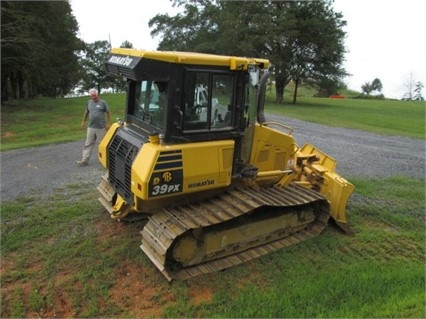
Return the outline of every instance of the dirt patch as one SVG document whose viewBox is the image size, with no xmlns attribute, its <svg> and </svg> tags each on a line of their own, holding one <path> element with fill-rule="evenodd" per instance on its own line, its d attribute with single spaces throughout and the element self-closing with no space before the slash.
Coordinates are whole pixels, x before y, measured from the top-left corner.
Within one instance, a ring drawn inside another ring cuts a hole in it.
<svg viewBox="0 0 426 319">
<path fill-rule="evenodd" d="M 122 267 L 116 270 L 117 283 L 109 290 L 111 300 L 122 308 L 127 315 L 139 318 L 145 318 L 162 317 L 163 306 L 169 302 L 175 301 L 173 295 L 162 286 L 156 286 L 148 283 L 150 282 L 149 277 L 156 276 L 152 274 L 152 270 L 134 264 L 128 261 L 124 261 Z"/>
<path fill-rule="evenodd" d="M 113 269 L 114 273 L 115 281 L 114 285 L 108 290 L 109 297 L 113 304 L 117 305 L 126 316 L 141 318 L 155 318 L 162 317 L 163 308 L 165 304 L 175 301 L 174 297 L 169 290 L 170 287 L 167 281 L 161 275 L 155 267 L 151 264 L 147 267 L 140 263 L 136 263 L 129 259 L 121 260 L 120 267 Z M 96 223 L 95 228 L 100 243 L 108 246 L 116 238 L 123 236 L 127 236 L 129 232 L 139 237 L 139 232 L 142 228 L 141 222 L 137 222 L 131 223 L 114 221 L 106 214 L 103 219 Z M 132 249 L 139 250 L 142 256 L 143 253 L 136 244 Z"/>
<path fill-rule="evenodd" d="M 111 238 L 125 231 L 124 227 L 126 226 L 122 223 L 118 222 L 119 221 L 116 222 L 109 218 L 109 217 L 106 212 L 104 218 L 99 221 L 99 222 L 95 224 L 95 230 L 99 237 L 97 238 L 102 242 L 100 243 L 104 243 L 111 240 Z"/>
<path fill-rule="evenodd" d="M 3 133 L 2 136 L 4 138 L 11 138 L 15 136 L 15 134 L 11 131 L 7 131 Z"/>
<path fill-rule="evenodd" d="M 189 286 L 189 296 L 192 303 L 197 306 L 203 303 L 207 303 L 211 301 L 213 296 L 213 293 L 210 287 L 207 286 L 209 282 L 209 280 L 204 281 L 202 280 L 198 280 Z"/>
<path fill-rule="evenodd" d="M 253 270 L 246 276 L 239 278 L 239 279 L 236 285 L 237 287 L 241 288 L 245 286 L 249 283 L 252 283 L 256 285 L 263 285 L 266 283 L 266 279 L 264 278 L 260 272 L 256 271 Z"/>
<path fill-rule="evenodd" d="M 1 317 L 10 317 L 14 308 L 19 307 L 15 304 L 11 304 L 11 300 L 16 300 L 18 294 L 23 305 L 27 310 L 24 317 L 31 318 L 53 318 L 57 317 L 64 318 L 70 318 L 76 315 L 75 309 L 71 302 L 71 298 L 68 291 L 82 291 L 81 283 L 72 278 L 76 276 L 67 272 L 58 274 L 48 282 L 38 282 L 30 279 L 36 277 L 43 269 L 42 263 L 34 263 L 22 274 L 25 278 L 21 280 L 17 280 L 13 282 L 6 282 L 2 279 L 2 298 Z M 1 276 L 4 280 L 4 274 L 14 274 L 15 265 L 14 258 L 9 257 L 8 261 L 2 260 L 1 267 Z M 49 301 L 47 296 L 53 296 L 53 303 Z"/>
<path fill-rule="evenodd" d="M 79 270 L 75 265 L 71 264 L 48 280 L 38 274 L 43 272 L 43 260 L 34 263 L 25 269 L 18 267 L 20 255 L 12 252 L 0 261 L 0 273 L 2 280 L 2 296 L 1 318 L 10 317 L 15 313 L 23 313 L 24 317 L 35 318 L 72 318 L 87 312 L 88 304 L 82 305 L 81 301 L 90 282 L 82 282 L 79 278 Z M 121 315 L 141 318 L 146 317 L 153 318 L 162 316 L 164 305 L 175 301 L 174 296 L 169 292 L 170 285 L 158 272 L 155 267 L 146 267 L 129 259 L 121 261 L 120 267 L 113 268 L 114 278 L 112 285 L 108 290 L 106 298 L 98 298 L 97 303 L 100 313 L 108 312 L 107 307 L 113 305 Z M 108 250 L 115 241 L 123 236 L 128 236 L 130 232 L 137 234 L 140 227 L 137 223 L 132 224 L 116 222 L 110 219 L 107 213 L 94 225 L 100 250 Z M 53 239 L 48 237 L 47 244 Z M 134 249 L 138 251 L 139 247 L 135 245 Z M 20 304 L 15 303 L 18 299 Z"/>
<path fill-rule="evenodd" d="M 83 291 L 83 287 L 81 282 L 74 280 L 75 274 L 63 273 L 56 275 L 53 281 L 53 288 L 54 292 L 50 294 L 53 295 L 53 302 L 51 306 L 47 309 L 43 309 L 39 312 L 33 313 L 27 313 L 27 317 L 34 317 L 57 318 L 71 318 L 77 315 L 76 309 L 76 305 L 72 303 L 74 303 L 72 293 L 76 291 Z M 49 295 L 48 287 L 41 289 L 40 294 L 45 295 Z"/>
<path fill-rule="evenodd" d="M 50 310 L 52 311 L 45 313 L 46 317 L 51 318 L 57 317 L 68 318 L 74 317 L 76 314 L 74 310 L 69 292 L 63 289 L 56 289 L 55 291 L 54 306 L 55 304 L 54 310 Z"/>
</svg>

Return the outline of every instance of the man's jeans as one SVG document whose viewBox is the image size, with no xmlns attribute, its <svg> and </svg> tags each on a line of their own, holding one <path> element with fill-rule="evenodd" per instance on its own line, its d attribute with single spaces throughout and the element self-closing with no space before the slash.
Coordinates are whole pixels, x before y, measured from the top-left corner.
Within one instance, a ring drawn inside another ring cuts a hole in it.
<svg viewBox="0 0 426 319">
<path fill-rule="evenodd" d="M 105 128 L 100 129 L 92 128 L 87 128 L 87 132 L 85 144 L 82 154 L 82 161 L 87 162 L 88 163 L 95 145 L 98 146 L 98 145 L 104 136 L 106 132 Z"/>
</svg>

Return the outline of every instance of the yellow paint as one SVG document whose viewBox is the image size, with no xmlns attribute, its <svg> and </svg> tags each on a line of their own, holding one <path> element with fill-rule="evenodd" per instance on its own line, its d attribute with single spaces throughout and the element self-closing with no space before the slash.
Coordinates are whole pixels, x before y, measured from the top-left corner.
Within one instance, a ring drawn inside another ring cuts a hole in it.
<svg viewBox="0 0 426 319">
<path fill-rule="evenodd" d="M 260 65 L 265 69 L 269 68 L 270 63 L 267 59 L 239 57 L 231 56 L 225 56 L 192 52 L 166 51 L 150 51 L 120 48 L 113 48 L 110 52 L 113 54 L 138 57 L 148 59 L 156 60 L 173 63 L 182 64 L 204 65 L 221 66 L 228 66 L 232 70 L 247 70 L 249 65 L 255 64 Z"/>
</svg>

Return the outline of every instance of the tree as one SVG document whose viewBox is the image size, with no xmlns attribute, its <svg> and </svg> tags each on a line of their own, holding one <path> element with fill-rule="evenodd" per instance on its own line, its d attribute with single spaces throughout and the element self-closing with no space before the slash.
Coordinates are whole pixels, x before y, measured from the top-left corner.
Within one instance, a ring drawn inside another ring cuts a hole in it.
<svg viewBox="0 0 426 319">
<path fill-rule="evenodd" d="M 325 82 L 325 78 L 331 81 L 341 78 L 345 73 L 342 67 L 344 49 L 343 42 L 345 33 L 340 28 L 347 23 L 342 20 L 342 15 L 333 12 L 330 1 L 311 2 L 281 1 L 212 1 L 204 0 L 196 1 L 174 0 L 174 4 L 183 8 L 182 12 L 173 17 L 161 14 L 155 16 L 149 22 L 149 27 L 153 27 L 152 36 L 162 35 L 162 39 L 159 45 L 159 49 L 168 50 L 182 50 L 230 55 L 259 56 L 268 58 L 271 62 L 276 85 L 276 101 L 281 104 L 283 100 L 284 89 L 291 79 L 299 83 L 308 80 L 314 85 Z"/>
<path fill-rule="evenodd" d="M 133 44 L 130 42 L 126 40 L 126 41 L 123 42 L 120 46 L 120 48 L 127 48 L 131 49 L 133 48 Z"/>
<path fill-rule="evenodd" d="M 423 83 L 419 81 L 419 83 L 418 81 L 414 90 L 415 93 L 414 100 L 423 101 L 424 99 L 422 95 L 422 90 L 424 87 Z"/>
<path fill-rule="evenodd" d="M 172 17 L 167 14 L 158 14 L 150 20 L 148 26 L 153 28 L 150 35 L 154 36 L 161 35 L 162 39 L 159 44 L 158 49 L 163 50 L 192 51 L 210 53 L 218 53 L 224 47 L 220 45 L 215 37 L 220 31 L 218 27 L 220 16 L 220 1 L 209 1 L 205 0 L 195 1 L 173 0 L 174 5 L 183 7 L 184 12 Z"/>
<path fill-rule="evenodd" d="M 413 72 L 410 72 L 404 84 L 404 86 L 406 90 L 402 99 L 403 100 L 413 100 L 415 95 L 414 96 L 416 86 Z M 421 82 L 417 82 L 420 83 L 422 86 Z M 420 88 L 420 92 L 421 94 L 421 90 Z"/>
<path fill-rule="evenodd" d="M 95 41 L 94 43 L 86 43 L 85 48 L 80 55 L 80 63 L 84 70 L 84 74 L 82 74 L 82 80 L 81 87 L 86 91 L 92 88 L 96 88 L 101 94 L 102 87 L 106 87 L 111 85 L 114 81 L 113 75 L 108 74 L 105 67 L 105 62 L 109 53 L 110 49 L 109 41 L 104 40 L 99 41 Z"/>
<path fill-rule="evenodd" d="M 326 75 L 322 77 L 318 78 L 316 82 L 317 92 L 315 96 L 320 97 L 328 97 L 331 95 L 337 95 L 339 91 L 347 87 L 343 80 L 339 78 L 337 79 Z"/>
<path fill-rule="evenodd" d="M 16 98 L 32 97 L 36 95 L 41 94 L 54 97 L 68 93 L 78 79 L 78 58 L 76 54 L 82 47 L 82 42 L 76 36 L 78 29 L 77 21 L 73 15 L 68 1 L 1 1 L 1 42 L 2 58 L 1 65 L 2 101 L 6 100 L 11 97 Z"/>
<path fill-rule="evenodd" d="M 371 82 L 366 82 L 361 86 L 362 92 L 362 93 L 367 95 L 368 97 L 371 93 L 376 92 L 376 94 L 375 95 L 380 97 L 380 94 L 383 88 L 383 86 L 381 80 L 377 78 L 376 78 L 370 83 Z"/>
<path fill-rule="evenodd" d="M 328 89 L 339 87 L 343 77 L 347 74 L 342 67 L 344 52 L 344 45 L 343 43 L 345 34 L 342 28 L 346 23 L 342 18 L 341 14 L 334 12 L 330 4 L 325 1 L 308 1 L 290 6 L 290 14 L 293 15 L 296 22 L 295 26 L 296 36 L 293 42 L 292 55 L 292 61 L 290 69 L 291 77 L 295 84 L 295 88 L 293 96 L 293 103 L 296 103 L 298 85 L 303 82 L 309 83 L 324 91 L 324 84 L 327 84 Z M 330 94 L 334 94 L 338 92 L 330 92 Z"/>
<path fill-rule="evenodd" d="M 377 93 L 378 94 L 382 92 L 383 86 L 381 80 L 377 78 L 376 78 L 372 81 L 371 86 L 373 92 L 376 91 Z"/>
<path fill-rule="evenodd" d="M 110 75 L 111 81 L 111 87 L 115 90 L 113 91 L 117 93 L 120 91 L 125 91 L 126 89 L 126 85 L 127 85 L 126 81 L 123 81 L 123 77 L 119 75 Z M 133 49 L 133 44 L 130 42 L 126 40 L 120 46 L 120 48 L 126 48 Z"/>
<path fill-rule="evenodd" d="M 365 93 L 368 97 L 373 90 L 372 84 L 370 82 L 366 82 L 361 86 L 362 92 L 363 93 Z"/>
<path fill-rule="evenodd" d="M 80 76 L 81 80 L 79 84 L 80 90 L 87 91 L 91 88 L 96 88 L 100 93 L 103 89 L 112 88 L 116 92 L 124 90 L 126 85 L 121 76 L 113 75 L 106 72 L 105 64 L 110 52 L 110 43 L 105 40 L 101 40 L 90 43 L 85 43 L 85 47 L 80 53 L 80 64 L 82 67 L 83 71 Z M 120 46 L 120 48 L 133 48 L 133 44 L 126 40 Z"/>
</svg>

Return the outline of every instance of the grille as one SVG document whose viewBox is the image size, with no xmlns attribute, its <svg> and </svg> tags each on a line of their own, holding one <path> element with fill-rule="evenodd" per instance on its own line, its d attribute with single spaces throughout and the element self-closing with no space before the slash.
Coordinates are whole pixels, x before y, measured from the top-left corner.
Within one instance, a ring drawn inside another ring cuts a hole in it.
<svg viewBox="0 0 426 319">
<path fill-rule="evenodd" d="M 133 198 L 131 190 L 131 170 L 132 164 L 139 150 L 140 149 L 128 141 L 116 134 L 109 148 L 109 179 L 118 194 L 125 199 L 128 204 L 133 205 Z"/>
<path fill-rule="evenodd" d="M 106 68 L 109 73 L 118 74 L 116 75 L 121 75 L 128 78 L 132 78 L 134 77 L 133 72 L 133 70 L 128 68 L 118 66 L 107 63 L 106 64 Z"/>
</svg>

